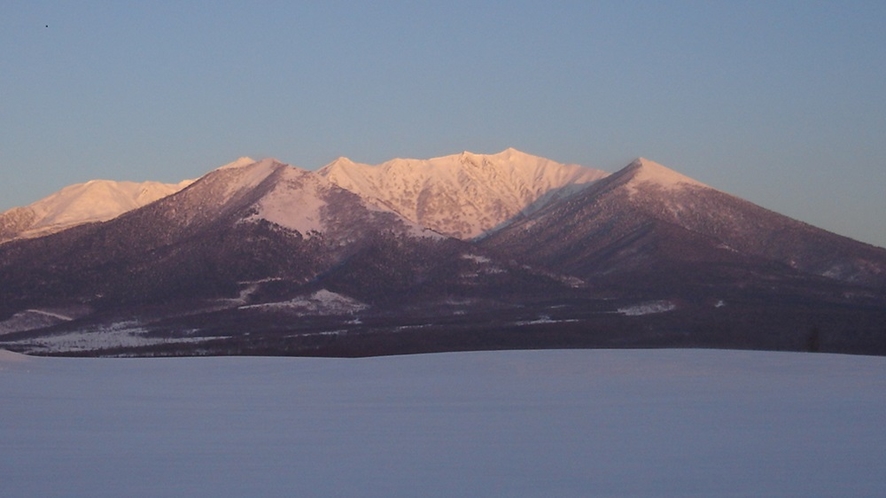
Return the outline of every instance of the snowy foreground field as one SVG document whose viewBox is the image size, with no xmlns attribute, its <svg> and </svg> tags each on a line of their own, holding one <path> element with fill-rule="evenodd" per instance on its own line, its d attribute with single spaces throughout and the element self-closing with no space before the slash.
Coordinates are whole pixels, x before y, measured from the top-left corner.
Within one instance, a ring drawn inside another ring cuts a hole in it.
<svg viewBox="0 0 886 498">
<path fill-rule="evenodd" d="M 692 350 L 575 350 L 462 353 L 357 359 L 260 358 L 231 357 L 174 359 L 35 359 L 0 350 L 0 495 L 5 496 L 614 496 L 886 496 L 886 358 L 812 354 Z"/>
</svg>

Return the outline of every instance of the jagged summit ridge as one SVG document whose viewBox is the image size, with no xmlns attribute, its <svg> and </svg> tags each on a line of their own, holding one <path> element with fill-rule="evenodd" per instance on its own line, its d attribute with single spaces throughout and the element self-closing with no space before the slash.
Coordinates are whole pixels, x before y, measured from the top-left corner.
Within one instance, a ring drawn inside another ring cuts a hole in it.
<svg viewBox="0 0 886 498">
<path fill-rule="evenodd" d="M 562 164 L 510 148 L 496 154 L 477 154 L 466 151 L 458 154 L 427 159 L 394 159 L 378 165 L 357 163 L 346 158 L 340 158 L 320 169 L 318 173 L 337 185 L 374 201 L 380 206 L 394 210 L 409 220 L 444 234 L 463 239 L 473 238 L 492 230 L 528 210 L 533 211 L 546 202 L 574 192 L 605 176 L 604 172 L 576 165 Z"/>
</svg>

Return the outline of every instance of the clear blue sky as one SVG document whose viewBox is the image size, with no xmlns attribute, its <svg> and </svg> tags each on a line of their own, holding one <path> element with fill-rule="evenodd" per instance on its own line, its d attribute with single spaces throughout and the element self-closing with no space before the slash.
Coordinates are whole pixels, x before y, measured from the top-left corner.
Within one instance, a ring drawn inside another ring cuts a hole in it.
<svg viewBox="0 0 886 498">
<path fill-rule="evenodd" d="M 509 146 L 552 159 L 615 171 L 639 155 L 652 159 L 717 188 L 826 229 L 884 247 L 886 239 L 886 2 L 731 2 L 373 2 L 355 7 L 354 2 L 0 2 L 0 210 L 32 202 L 69 184 L 95 179 L 176 181 L 196 177 L 239 156 L 272 157 L 312 170 L 340 156 L 372 164 L 396 157 L 425 158 L 461 152 L 495 153 Z"/>
</svg>

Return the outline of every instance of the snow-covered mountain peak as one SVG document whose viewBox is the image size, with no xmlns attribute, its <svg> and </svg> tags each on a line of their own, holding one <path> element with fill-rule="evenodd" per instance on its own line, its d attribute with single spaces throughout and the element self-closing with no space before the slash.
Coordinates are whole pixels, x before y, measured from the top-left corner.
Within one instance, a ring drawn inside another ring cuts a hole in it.
<svg viewBox="0 0 886 498">
<path fill-rule="evenodd" d="M 456 157 L 463 163 L 471 163 L 477 165 L 493 165 L 500 166 L 504 164 L 511 164 L 515 167 L 523 167 L 538 163 L 557 165 L 561 164 L 548 159 L 523 152 L 513 148 L 508 148 L 500 152 L 492 154 L 483 154 L 466 151 L 456 156 L 445 156 L 438 158 L 431 159 L 431 161 L 439 161 L 449 163 Z"/>
<path fill-rule="evenodd" d="M 0 242 L 18 238 L 29 238 L 43 236 L 86 223 L 110 220 L 126 212 L 143 206 L 179 191 L 191 184 L 191 179 L 174 184 L 166 184 L 152 181 L 140 182 L 101 180 L 91 180 L 87 182 L 71 185 L 45 198 L 24 207 L 16 208 L 0 214 Z"/>
<path fill-rule="evenodd" d="M 557 197 L 561 197 L 605 176 L 604 172 L 575 165 L 566 165 L 511 149 L 489 155 L 469 152 L 423 160 L 415 159 L 394 159 L 376 166 L 339 160 L 321 168 L 318 173 L 337 185 L 398 213 L 409 220 L 441 233 L 463 239 L 473 238 L 500 226 L 519 215 Z"/>
<path fill-rule="evenodd" d="M 415 236 L 439 238 L 440 235 L 415 224 L 390 209 L 372 202 L 338 186 L 323 176 L 311 171 L 289 166 L 280 167 L 267 191 L 252 206 L 252 214 L 246 221 L 266 220 L 290 230 L 298 231 L 303 237 L 310 238 L 317 232 L 349 240 L 356 233 L 377 228 L 381 230 L 392 230 Z"/>
<path fill-rule="evenodd" d="M 485 157 L 494 160 L 516 162 L 522 163 L 536 161 L 544 158 L 527 153 L 516 149 L 512 147 L 510 147 L 500 152 L 495 154 L 484 155 L 476 154 L 478 156 Z"/>
<path fill-rule="evenodd" d="M 261 160 L 242 164 L 235 167 L 227 167 L 227 165 L 214 171 L 215 175 L 222 175 L 225 179 L 227 196 L 231 196 L 236 192 L 254 188 L 264 181 L 278 170 L 282 168 L 292 167 L 280 162 L 272 158 L 266 158 Z"/>
<path fill-rule="evenodd" d="M 252 164 L 256 162 L 255 160 L 249 157 L 243 156 L 232 162 L 224 165 L 218 168 L 219 170 L 239 168 L 245 166 Z"/>
<path fill-rule="evenodd" d="M 362 175 L 359 173 L 370 165 L 355 162 L 347 157 L 342 156 L 322 167 L 317 172 L 328 179 L 335 177 L 343 181 L 347 178 L 353 179 Z"/>
<path fill-rule="evenodd" d="M 680 173 L 653 161 L 641 157 L 637 159 L 616 175 L 620 174 L 629 175 L 628 187 L 632 193 L 636 191 L 636 187 L 640 185 L 653 185 L 660 188 L 670 189 L 681 188 L 687 186 L 694 186 L 710 188 L 706 185 Z"/>
<path fill-rule="evenodd" d="M 356 163 L 349 158 L 344 156 L 340 156 L 330 163 L 329 163 L 328 167 L 336 166 L 347 167 Z"/>
</svg>

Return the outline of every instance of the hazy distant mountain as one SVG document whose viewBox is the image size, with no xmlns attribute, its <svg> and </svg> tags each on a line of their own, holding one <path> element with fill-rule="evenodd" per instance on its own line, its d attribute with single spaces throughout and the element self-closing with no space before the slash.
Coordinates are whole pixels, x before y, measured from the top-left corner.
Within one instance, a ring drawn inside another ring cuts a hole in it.
<svg viewBox="0 0 886 498">
<path fill-rule="evenodd" d="M 178 191 L 190 184 L 190 179 L 176 184 L 165 184 L 151 181 L 139 183 L 125 181 L 93 180 L 86 183 L 71 185 L 43 199 L 24 207 L 14 208 L 0 214 L 0 243 L 17 238 L 31 238 L 51 234 L 81 224 L 108 220 Z"/>
<path fill-rule="evenodd" d="M 103 222 L 85 223 L 45 236 L 23 237 L 0 244 L 0 347 L 32 352 L 94 354 L 279 354 L 356 356 L 415 352 L 513 348 L 588 347 L 723 347 L 825 350 L 886 355 L 886 251 L 795 221 L 704 185 L 644 158 L 611 175 L 573 165 L 564 165 L 509 149 L 494 155 L 463 154 L 428 160 L 395 160 L 373 167 L 340 159 L 314 173 L 274 161 L 243 158 L 207 174 L 181 190 Z M 53 219 L 86 219 L 81 208 L 55 210 Z"/>
</svg>

